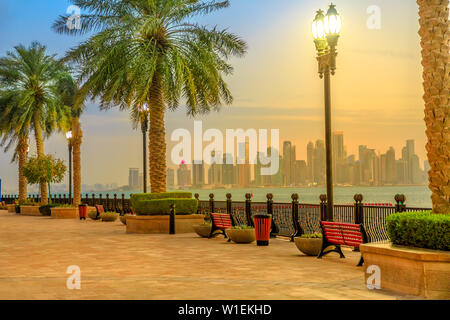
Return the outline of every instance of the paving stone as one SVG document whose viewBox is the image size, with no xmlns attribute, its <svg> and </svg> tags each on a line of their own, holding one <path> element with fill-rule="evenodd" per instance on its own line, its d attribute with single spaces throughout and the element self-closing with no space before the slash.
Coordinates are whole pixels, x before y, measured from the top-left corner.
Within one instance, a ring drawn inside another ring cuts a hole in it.
<svg viewBox="0 0 450 320">
<path fill-rule="evenodd" d="M 254 244 L 242 245 L 226 242 L 223 237 L 204 239 L 194 234 L 164 235 L 146 235 L 126 234 L 125 227 L 120 222 L 106 223 L 89 221 L 50 219 L 46 217 L 22 216 L 0 210 L 0 299 L 124 299 L 128 300 L 147 299 L 264 299 L 416 299 L 416 297 L 405 296 L 382 290 L 368 290 L 364 284 L 363 269 L 356 267 L 360 254 L 344 248 L 346 259 L 341 259 L 333 253 L 321 259 L 302 255 L 294 244 L 284 239 L 272 239 L 268 247 L 258 247 Z M 75 264 L 81 268 L 81 290 L 67 290 L 67 267 Z"/>
</svg>

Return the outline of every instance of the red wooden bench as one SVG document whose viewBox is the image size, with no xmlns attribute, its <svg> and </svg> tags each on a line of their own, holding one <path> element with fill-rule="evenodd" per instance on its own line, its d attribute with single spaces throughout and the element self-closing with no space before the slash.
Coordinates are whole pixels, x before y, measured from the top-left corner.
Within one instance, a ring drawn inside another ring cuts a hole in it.
<svg viewBox="0 0 450 320">
<path fill-rule="evenodd" d="M 333 222 L 325 221 L 321 221 L 321 225 L 323 237 L 323 241 L 322 248 L 317 258 L 321 258 L 325 255 L 331 252 L 335 252 L 339 253 L 341 258 L 345 258 L 345 257 L 341 249 L 341 245 L 345 245 L 357 248 L 359 248 L 362 243 L 367 243 L 367 236 L 365 232 L 364 228 L 362 224 L 354 224 Z M 357 266 L 362 266 L 364 261 L 362 255 Z M 326 249 L 331 246 L 334 246 L 335 248 L 331 250 L 326 251 Z"/>
<path fill-rule="evenodd" d="M 216 231 L 220 230 L 222 234 L 223 234 L 225 238 L 228 238 L 225 232 L 226 229 L 230 229 L 233 225 L 233 221 L 231 216 L 230 214 L 216 213 L 210 213 L 212 225 L 211 231 L 209 237 L 210 238 L 216 235 L 217 235 Z"/>
</svg>

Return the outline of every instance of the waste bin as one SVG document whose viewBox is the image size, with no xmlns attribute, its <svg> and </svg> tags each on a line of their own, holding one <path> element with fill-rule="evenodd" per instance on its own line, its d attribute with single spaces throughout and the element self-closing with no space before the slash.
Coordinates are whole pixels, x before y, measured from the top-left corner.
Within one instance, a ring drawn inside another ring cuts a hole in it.
<svg viewBox="0 0 450 320">
<path fill-rule="evenodd" d="M 271 227 L 271 215 L 265 214 L 258 214 L 253 216 L 255 228 L 255 232 L 257 244 L 259 246 L 268 246 L 269 244 L 270 235 Z"/>
<path fill-rule="evenodd" d="M 87 211 L 88 207 L 86 204 L 80 204 L 78 207 L 79 211 L 79 216 L 81 221 L 82 219 L 86 220 L 87 215 Z"/>
</svg>

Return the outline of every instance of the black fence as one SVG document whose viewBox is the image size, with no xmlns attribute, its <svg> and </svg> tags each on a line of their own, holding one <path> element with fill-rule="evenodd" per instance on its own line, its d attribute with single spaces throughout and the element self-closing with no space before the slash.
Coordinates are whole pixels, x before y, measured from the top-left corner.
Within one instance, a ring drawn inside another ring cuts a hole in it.
<svg viewBox="0 0 450 320">
<path fill-rule="evenodd" d="M 430 208 L 415 208 L 407 207 L 405 203 L 406 197 L 402 195 L 395 195 L 395 205 L 386 203 L 380 204 L 371 203 L 367 204 L 363 203 L 363 197 L 360 193 L 354 196 L 354 203 L 343 205 L 334 205 L 332 217 L 326 217 L 327 209 L 326 195 L 320 195 L 320 204 L 306 204 L 298 202 L 299 197 L 297 193 L 291 196 L 292 202 L 286 203 L 274 202 L 273 194 L 267 194 L 265 202 L 253 202 L 251 194 L 245 194 L 245 201 L 233 201 L 231 194 L 227 194 L 226 200 L 215 200 L 214 194 L 210 193 L 208 201 L 199 199 L 199 195 L 195 193 L 195 198 L 199 200 L 198 214 L 208 215 L 210 213 L 227 213 L 231 215 L 236 225 L 253 225 L 253 215 L 261 213 L 272 214 L 272 236 L 278 235 L 293 238 L 302 234 L 309 234 L 321 232 L 320 221 L 325 220 L 338 222 L 363 224 L 370 242 L 388 241 L 385 223 L 386 217 L 393 213 L 400 212 L 422 211 L 431 210 Z M 119 196 L 115 193 L 113 197 L 91 194 L 85 194 L 81 202 L 90 206 L 103 205 L 105 211 L 113 211 L 123 214 L 132 212 L 130 200 L 125 198 L 124 193 Z M 68 204 L 72 201 L 65 195 L 60 194 L 51 196 L 52 203 Z M 14 204 L 18 197 L 17 195 L 6 195 L 1 198 L 7 204 Z M 28 200 L 40 202 L 39 196 L 31 196 Z"/>
<path fill-rule="evenodd" d="M 131 213 L 132 210 L 131 207 L 130 199 L 126 199 L 123 193 L 119 198 L 116 193 L 111 198 L 108 193 L 104 198 L 102 194 L 97 196 L 94 194 L 86 194 L 82 196 L 81 202 L 90 206 L 103 205 L 105 211 L 113 212 L 117 212 L 122 214 Z M 72 203 L 72 199 L 71 199 L 65 194 L 55 194 L 50 197 L 51 202 L 57 204 L 68 204 Z M 2 197 L 2 201 L 5 201 L 6 204 L 14 204 L 17 199 L 18 202 L 18 195 L 7 195 Z M 36 195 L 32 195 L 27 200 L 39 203 L 41 199 Z"/>
</svg>

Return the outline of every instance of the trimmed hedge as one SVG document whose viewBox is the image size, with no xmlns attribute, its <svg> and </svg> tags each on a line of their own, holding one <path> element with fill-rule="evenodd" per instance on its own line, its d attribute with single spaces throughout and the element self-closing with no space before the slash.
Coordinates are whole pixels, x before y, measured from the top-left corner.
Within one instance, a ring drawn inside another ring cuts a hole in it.
<svg viewBox="0 0 450 320">
<path fill-rule="evenodd" d="M 413 212 L 392 214 L 386 218 L 386 222 L 387 232 L 393 244 L 416 247 L 440 250 L 446 251 L 450 250 L 450 215 L 440 214 L 432 214 L 428 212 Z"/>
<path fill-rule="evenodd" d="M 168 199 L 192 199 L 192 193 L 190 192 L 167 192 L 163 193 L 149 193 L 135 194 L 131 195 L 131 204 L 134 209 L 136 203 L 139 201 L 147 200 Z"/>
<path fill-rule="evenodd" d="M 39 212 L 44 216 L 51 216 L 51 208 L 57 207 L 60 205 L 56 204 L 47 204 L 49 205 L 44 205 L 39 207 Z"/>
<path fill-rule="evenodd" d="M 136 201 L 133 205 L 134 212 L 138 215 L 166 215 L 170 214 L 170 205 L 175 203 L 175 213 L 178 215 L 183 215 L 196 214 L 198 207 L 198 199 L 190 199 L 172 198 L 170 199 L 166 199 L 146 200 Z"/>
</svg>

